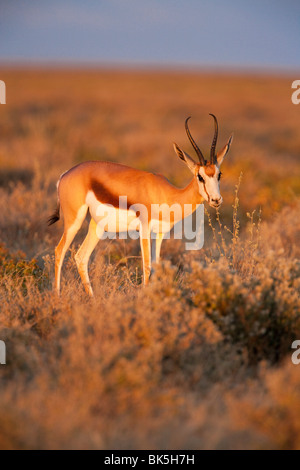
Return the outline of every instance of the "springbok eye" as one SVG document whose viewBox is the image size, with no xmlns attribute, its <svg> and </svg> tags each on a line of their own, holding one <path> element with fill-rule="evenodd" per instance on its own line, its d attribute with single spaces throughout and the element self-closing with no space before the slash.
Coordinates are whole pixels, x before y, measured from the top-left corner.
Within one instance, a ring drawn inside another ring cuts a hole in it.
<svg viewBox="0 0 300 470">
<path fill-rule="evenodd" d="M 222 174 L 222 172 L 219 172 L 218 177 L 218 181 L 220 181 Z"/>
<path fill-rule="evenodd" d="M 204 183 L 205 182 L 203 178 L 200 174 L 198 174 L 198 178 L 200 182 Z"/>
</svg>

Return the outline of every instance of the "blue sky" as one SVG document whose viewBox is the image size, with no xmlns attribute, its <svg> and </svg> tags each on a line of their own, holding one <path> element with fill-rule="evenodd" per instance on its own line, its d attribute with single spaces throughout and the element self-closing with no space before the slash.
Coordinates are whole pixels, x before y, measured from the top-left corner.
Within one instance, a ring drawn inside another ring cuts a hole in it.
<svg viewBox="0 0 300 470">
<path fill-rule="evenodd" d="M 111 64 L 156 64 L 165 66 L 184 65 L 214 67 L 257 67 L 287 69 L 300 69 L 300 0 L 294 0 L 50 0 L 0 0 L 0 62 L 44 62 Z"/>
</svg>

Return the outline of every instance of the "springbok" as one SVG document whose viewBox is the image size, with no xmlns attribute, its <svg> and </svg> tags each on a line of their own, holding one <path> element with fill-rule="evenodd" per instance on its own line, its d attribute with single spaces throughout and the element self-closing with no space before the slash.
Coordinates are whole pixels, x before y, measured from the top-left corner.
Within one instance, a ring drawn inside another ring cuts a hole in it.
<svg viewBox="0 0 300 470">
<path fill-rule="evenodd" d="M 116 218 L 115 228 L 117 233 L 127 231 L 132 221 L 138 222 L 143 265 L 143 275 L 144 285 L 148 283 L 151 272 L 151 264 L 159 261 L 161 244 L 166 233 L 180 220 L 194 212 L 199 204 L 207 201 L 210 206 L 218 208 L 222 202 L 219 186 L 221 175 L 220 166 L 231 145 L 233 136 L 231 135 L 226 144 L 217 154 L 216 147 L 218 135 L 218 122 L 214 115 L 210 114 L 214 120 L 215 130 L 211 148 L 209 161 L 205 160 L 204 156 L 191 135 L 188 125 L 190 117 L 186 119 L 185 124 L 186 133 L 199 159 L 197 163 L 174 143 L 174 149 L 179 158 L 184 161 L 194 176 L 191 182 L 184 188 L 178 188 L 174 186 L 163 176 L 125 166 L 117 163 L 95 161 L 83 162 L 72 168 L 61 176 L 57 184 L 58 202 L 56 211 L 48 220 L 49 226 L 60 219 L 60 208 L 64 216 L 64 232 L 60 241 L 55 250 L 55 275 L 56 291 L 60 293 L 60 282 L 62 265 L 66 252 L 85 219 L 89 208 L 91 218 L 87 235 L 75 256 L 77 267 L 86 291 L 93 297 L 93 293 L 88 274 L 88 265 L 89 259 L 99 240 L 104 233 L 105 227 L 99 228 L 99 212 L 110 214 Z M 167 224 L 163 225 L 160 214 L 153 215 L 149 209 L 164 204 L 171 206 L 175 203 L 181 208 L 180 213 L 172 216 Z M 158 229 L 153 230 L 153 223 L 155 218 L 159 219 Z M 186 204 L 190 209 L 190 214 L 182 210 Z M 142 205 L 147 208 L 146 214 L 138 208 Z M 120 204 L 121 197 L 126 201 L 125 206 Z"/>
</svg>

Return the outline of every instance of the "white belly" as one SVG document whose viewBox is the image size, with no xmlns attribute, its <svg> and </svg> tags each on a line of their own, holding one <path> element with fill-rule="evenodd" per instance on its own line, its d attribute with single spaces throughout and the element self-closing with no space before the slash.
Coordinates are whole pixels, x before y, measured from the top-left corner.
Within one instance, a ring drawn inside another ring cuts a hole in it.
<svg viewBox="0 0 300 470">
<path fill-rule="evenodd" d="M 132 210 L 122 209 L 116 208 L 108 204 L 104 204 L 98 201 L 93 192 L 89 191 L 86 198 L 86 202 L 89 208 L 91 216 L 97 224 L 99 233 L 102 231 L 112 235 L 118 233 L 132 231 L 138 231 L 139 229 L 140 222 L 136 215 L 136 212 Z"/>
<path fill-rule="evenodd" d="M 86 198 L 86 203 L 89 208 L 91 216 L 97 224 L 97 230 L 100 238 L 116 238 L 116 234 L 128 232 L 131 238 L 138 238 L 141 224 L 143 226 L 143 221 L 146 222 L 145 227 L 148 223 L 148 215 L 147 208 L 139 204 L 135 204 L 135 210 L 132 209 L 128 210 L 124 202 L 124 209 L 115 207 L 111 205 L 102 203 L 97 199 L 93 191 L 89 191 Z M 153 234 L 161 233 L 166 234 L 170 232 L 174 226 L 180 225 L 182 220 L 182 215 L 181 206 L 178 206 L 171 223 L 170 216 L 170 211 L 168 208 L 163 216 L 160 212 L 160 205 L 153 205 L 151 214 L 150 231 Z"/>
</svg>

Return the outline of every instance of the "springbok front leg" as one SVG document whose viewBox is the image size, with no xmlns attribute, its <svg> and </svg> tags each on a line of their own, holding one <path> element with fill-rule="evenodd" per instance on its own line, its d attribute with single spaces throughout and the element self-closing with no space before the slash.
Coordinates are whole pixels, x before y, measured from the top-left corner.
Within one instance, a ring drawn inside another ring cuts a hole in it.
<svg viewBox="0 0 300 470">
<path fill-rule="evenodd" d="M 86 237 L 84 241 L 75 255 L 75 259 L 79 273 L 86 291 L 93 298 L 93 290 L 90 281 L 88 271 L 88 264 L 90 257 L 98 242 L 101 236 L 97 231 L 97 225 L 93 218 L 91 219 L 88 232 Z"/>
<path fill-rule="evenodd" d="M 143 267 L 143 282 L 145 286 L 149 283 L 149 281 L 151 273 L 151 249 L 150 234 L 150 230 L 148 225 L 141 225 L 140 232 L 140 242 L 142 255 Z"/>
</svg>

